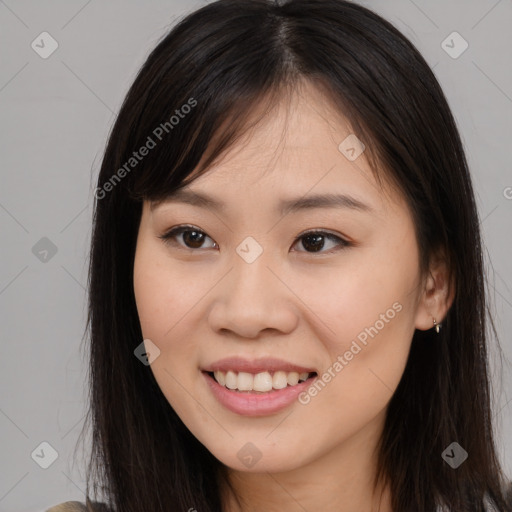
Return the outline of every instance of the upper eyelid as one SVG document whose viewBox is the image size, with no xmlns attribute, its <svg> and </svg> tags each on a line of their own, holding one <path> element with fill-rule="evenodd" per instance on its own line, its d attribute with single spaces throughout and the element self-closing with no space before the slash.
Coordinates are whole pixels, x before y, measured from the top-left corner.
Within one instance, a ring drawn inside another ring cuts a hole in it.
<svg viewBox="0 0 512 512">
<path fill-rule="evenodd" d="M 205 231 L 198 227 L 193 225 L 178 225 L 169 229 L 163 233 L 160 237 L 164 237 L 171 233 L 179 233 L 180 231 L 193 230 L 197 231 L 204 234 L 213 239 Z M 345 237 L 341 235 L 337 234 L 326 228 L 311 228 L 298 234 L 297 237 L 298 238 L 305 235 L 313 233 L 323 233 L 333 235 L 345 240 Z"/>
<path fill-rule="evenodd" d="M 301 238 L 309 234 L 324 234 L 334 238 L 336 238 L 347 245 L 356 245 L 353 241 L 347 238 L 346 236 L 335 233 L 325 228 L 312 228 L 298 234 L 295 239 L 296 242 Z M 217 244 L 212 237 L 199 227 L 192 225 L 187 224 L 183 225 L 178 225 L 165 231 L 163 234 L 157 237 L 164 240 L 171 235 L 176 236 L 186 231 L 190 230 L 194 230 L 199 232 L 205 235 Z"/>
</svg>

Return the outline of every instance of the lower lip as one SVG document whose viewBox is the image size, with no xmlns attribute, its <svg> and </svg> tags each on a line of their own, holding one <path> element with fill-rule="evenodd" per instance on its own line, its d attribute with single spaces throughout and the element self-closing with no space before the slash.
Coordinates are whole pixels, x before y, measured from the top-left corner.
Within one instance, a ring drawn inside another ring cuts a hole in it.
<svg viewBox="0 0 512 512">
<path fill-rule="evenodd" d="M 291 405 L 297 398 L 299 394 L 309 387 L 316 377 L 311 377 L 305 381 L 293 386 L 288 386 L 280 390 L 273 390 L 264 393 L 258 392 L 241 392 L 229 389 L 221 385 L 212 377 L 207 372 L 202 372 L 213 394 L 221 404 L 231 411 L 238 414 L 246 416 L 264 416 L 276 413 Z"/>
</svg>

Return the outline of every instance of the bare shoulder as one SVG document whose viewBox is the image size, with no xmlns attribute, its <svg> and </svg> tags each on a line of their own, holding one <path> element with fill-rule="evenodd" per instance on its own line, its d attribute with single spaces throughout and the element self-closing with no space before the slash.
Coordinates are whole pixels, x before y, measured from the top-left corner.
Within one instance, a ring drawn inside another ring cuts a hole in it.
<svg viewBox="0 0 512 512">
<path fill-rule="evenodd" d="M 110 512 L 110 511 L 105 504 L 94 502 L 89 502 L 89 506 L 86 506 L 86 504 L 78 501 L 68 501 L 54 506 L 46 510 L 46 512 Z"/>
</svg>

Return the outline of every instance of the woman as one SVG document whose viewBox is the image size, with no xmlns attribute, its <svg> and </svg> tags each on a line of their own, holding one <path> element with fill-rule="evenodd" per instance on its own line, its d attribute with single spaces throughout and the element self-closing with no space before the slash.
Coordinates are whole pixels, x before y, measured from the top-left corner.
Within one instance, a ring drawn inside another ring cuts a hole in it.
<svg viewBox="0 0 512 512">
<path fill-rule="evenodd" d="M 173 510 L 239 512 L 253 510 L 374 512 L 510 510 L 492 433 L 486 339 L 484 279 L 478 218 L 468 167 L 455 123 L 439 84 L 419 52 L 390 24 L 362 6 L 339 0 L 296 0 L 280 4 L 262 0 L 217 0 L 179 22 L 151 53 L 128 93 L 111 134 L 99 175 L 90 265 L 91 407 L 93 442 L 87 496 L 101 494 L 106 505 L 117 512 Z M 89 501 L 86 510 L 99 509 Z"/>
</svg>

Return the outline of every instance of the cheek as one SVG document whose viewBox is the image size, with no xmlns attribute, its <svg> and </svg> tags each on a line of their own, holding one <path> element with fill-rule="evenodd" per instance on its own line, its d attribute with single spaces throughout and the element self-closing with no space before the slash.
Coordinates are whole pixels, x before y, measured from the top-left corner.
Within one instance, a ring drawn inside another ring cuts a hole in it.
<svg viewBox="0 0 512 512">
<path fill-rule="evenodd" d="M 344 403 L 344 414 L 348 414 L 347 407 L 355 417 L 376 412 L 384 407 L 399 383 L 405 367 L 413 334 L 419 276 L 417 255 L 414 237 L 406 237 L 393 245 L 380 244 L 379 250 L 355 253 L 347 257 L 345 269 L 332 273 L 336 278 L 315 280 L 311 276 L 303 290 L 309 290 L 307 299 L 329 329 L 323 329 L 322 342 L 328 355 L 323 374 L 319 377 L 325 384 L 318 384 L 318 406 L 332 407 L 332 403 Z"/>
<path fill-rule="evenodd" d="M 142 239 L 138 244 L 134 264 L 134 291 L 137 309 L 144 337 L 156 340 L 162 344 L 167 344 L 174 338 L 173 334 L 182 319 L 198 299 L 202 285 L 194 280 L 193 276 L 187 277 L 189 271 L 175 262 L 170 264 L 165 252 Z"/>
<path fill-rule="evenodd" d="M 141 243 L 137 248 L 134 265 L 134 292 L 143 338 L 151 340 L 160 350 L 160 354 L 151 365 L 151 369 L 158 383 L 171 403 L 173 396 L 180 396 L 179 384 L 188 381 L 190 377 L 190 369 L 194 367 L 197 357 L 197 341 L 190 329 L 186 332 L 188 316 L 201 295 L 200 291 L 201 285 L 192 279 L 187 279 L 185 271 L 176 264 L 170 265 L 160 249 Z"/>
<path fill-rule="evenodd" d="M 192 388 L 191 378 L 194 374 L 197 350 L 197 343 L 190 331 L 185 332 L 187 324 L 187 314 L 197 302 L 198 289 L 194 291 L 194 279 L 189 280 L 190 286 L 186 285 L 186 276 L 175 264 L 170 266 L 160 248 L 145 244 L 143 239 L 137 246 L 134 264 L 134 292 L 143 338 L 151 340 L 160 350 L 160 354 L 151 364 L 150 368 L 162 392 L 171 406 L 181 418 L 187 420 L 192 417 L 199 417 L 205 420 L 203 410 L 199 407 L 194 407 L 195 403 L 188 398 L 183 388 Z M 196 377 L 200 375 L 198 371 Z"/>
<path fill-rule="evenodd" d="M 355 340 L 368 349 L 372 340 L 372 345 L 387 345 L 392 343 L 395 349 L 407 350 L 412 336 L 417 298 L 417 286 L 419 276 L 414 254 L 410 258 L 378 250 L 379 256 L 369 251 L 365 254 L 355 252 L 343 262 L 343 268 L 330 268 L 315 273 L 311 272 L 302 276 L 301 298 L 317 315 L 324 327 L 322 339 L 332 360 L 349 350 Z M 357 359 L 363 359 L 370 350 L 362 350 Z"/>
<path fill-rule="evenodd" d="M 134 265 L 134 291 L 137 309 L 142 331 L 144 338 L 149 338 L 154 341 L 162 339 L 162 335 L 165 330 L 170 328 L 170 321 L 173 319 L 168 316 L 169 310 L 167 306 L 172 301 L 170 290 L 174 289 L 170 285 L 171 276 L 165 274 L 163 275 L 158 263 L 152 256 L 151 251 L 139 245 L 136 253 Z"/>
</svg>

